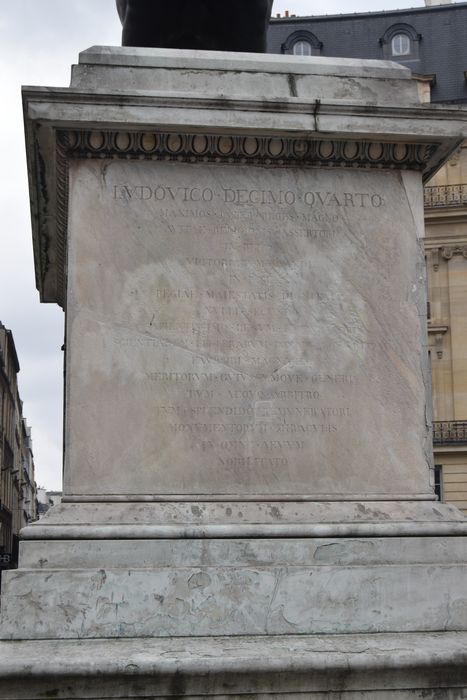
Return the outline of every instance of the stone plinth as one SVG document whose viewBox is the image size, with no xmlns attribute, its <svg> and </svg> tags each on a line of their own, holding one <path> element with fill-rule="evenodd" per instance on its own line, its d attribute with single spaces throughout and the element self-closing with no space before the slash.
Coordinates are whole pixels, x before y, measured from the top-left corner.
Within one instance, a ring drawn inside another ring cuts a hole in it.
<svg viewBox="0 0 467 700">
<path fill-rule="evenodd" d="M 7 574 L 2 597 L 0 692 L 2 697 L 70 696 L 67 687 L 78 678 L 77 695 L 138 697 L 257 695 L 370 698 L 461 698 L 467 689 L 461 650 L 467 630 L 467 523 L 456 509 L 437 504 L 431 486 L 431 446 L 423 236 L 422 180 L 440 165 L 465 134 L 466 111 L 419 105 L 417 85 L 408 70 L 392 63 L 96 47 L 82 53 L 69 89 L 24 89 L 37 281 L 43 301 L 60 303 L 67 313 L 64 501 L 23 533 L 19 570 Z M 31 662 L 22 696 L 18 686 L 22 665 L 7 670 L 13 642 Z"/>
<path fill-rule="evenodd" d="M 467 611 L 467 542 L 464 522 L 455 508 L 391 506 L 368 502 L 339 509 L 316 507 L 313 523 L 309 508 L 295 507 L 294 516 L 279 503 L 258 511 L 239 503 L 224 504 L 233 516 L 202 506 L 202 515 L 192 516 L 193 504 L 177 513 L 154 504 L 143 508 L 102 505 L 95 512 L 99 521 L 107 508 L 118 521 L 117 527 L 88 524 L 94 518 L 89 505 L 73 504 L 82 526 L 38 525 L 37 539 L 22 542 L 21 569 L 10 574 L 2 599 L 3 634 L 15 638 L 55 639 L 58 628 L 62 638 L 174 637 L 224 635 L 352 634 L 378 632 L 422 632 L 466 630 L 465 618 Z M 245 518 L 261 520 L 256 525 L 235 523 L 241 509 L 246 509 Z M 54 508 L 55 522 L 69 513 L 65 505 Z M 146 522 L 153 520 L 153 527 L 127 524 L 134 517 Z"/>
<path fill-rule="evenodd" d="M 300 700 L 305 697 L 314 700 L 440 700 L 464 700 L 467 681 L 467 635 L 460 633 L 430 634 L 299 636 L 159 640 L 155 639 L 110 641 L 101 640 L 46 642 L 19 642 L 15 645 L 0 642 L 1 663 L 7 670 L 0 676 L 0 696 L 21 699 L 52 697 L 67 700 L 73 698 L 121 698 L 213 698 L 220 700 L 244 700 L 246 694 L 258 698 Z"/>
</svg>

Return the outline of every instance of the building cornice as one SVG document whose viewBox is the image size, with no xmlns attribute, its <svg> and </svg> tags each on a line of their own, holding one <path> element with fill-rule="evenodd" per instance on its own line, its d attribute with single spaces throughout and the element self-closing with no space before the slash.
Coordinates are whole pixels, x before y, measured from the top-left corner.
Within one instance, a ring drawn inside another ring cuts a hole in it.
<svg viewBox="0 0 467 700">
<path fill-rule="evenodd" d="M 423 241 L 424 247 L 426 251 L 440 250 L 444 249 L 451 250 L 453 249 L 462 252 L 467 246 L 467 232 L 459 235 L 453 235 L 426 237 Z"/>
</svg>

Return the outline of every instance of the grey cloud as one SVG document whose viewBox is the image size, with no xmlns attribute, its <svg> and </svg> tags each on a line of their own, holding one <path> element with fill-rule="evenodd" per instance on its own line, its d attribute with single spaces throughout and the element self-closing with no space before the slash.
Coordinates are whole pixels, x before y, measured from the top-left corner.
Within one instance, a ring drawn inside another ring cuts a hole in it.
<svg viewBox="0 0 467 700">
<path fill-rule="evenodd" d="M 0 201 L 2 213 L 2 226 L 0 230 L 0 318 L 13 332 L 21 366 L 19 386 L 24 405 L 24 413 L 32 427 L 37 480 L 49 488 L 61 488 L 62 396 L 62 372 L 63 314 L 59 308 L 40 304 L 34 276 L 20 90 L 21 84 L 68 85 L 71 64 L 77 61 L 78 52 L 94 44 L 118 44 L 120 40 L 120 25 L 113 0 L 18 0 L 14 3 L 1 3 L 0 8 L 0 69 L 2 76 L 2 129 L 0 133 L 0 148 L 4 163 L 8 163 L 8 171 L 3 168 Z"/>
</svg>

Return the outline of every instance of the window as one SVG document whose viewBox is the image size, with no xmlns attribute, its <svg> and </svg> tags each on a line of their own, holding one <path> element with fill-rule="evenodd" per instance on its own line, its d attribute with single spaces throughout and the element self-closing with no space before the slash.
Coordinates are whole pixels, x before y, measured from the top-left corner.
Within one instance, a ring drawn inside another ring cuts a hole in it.
<svg viewBox="0 0 467 700">
<path fill-rule="evenodd" d="M 293 48 L 293 54 L 300 56 L 312 56 L 312 47 L 310 43 L 306 41 L 301 40 L 294 43 Z"/>
<path fill-rule="evenodd" d="M 437 496 L 439 501 L 442 501 L 443 497 L 442 488 L 442 465 L 434 465 L 434 491 Z"/>
<path fill-rule="evenodd" d="M 391 45 L 392 55 L 395 56 L 405 56 L 411 54 L 411 42 L 410 38 L 407 34 L 403 33 L 397 33 L 392 39 Z"/>
<path fill-rule="evenodd" d="M 313 33 L 305 30 L 299 30 L 301 31 L 296 31 L 289 35 L 285 42 L 282 45 L 281 49 L 284 54 L 292 54 L 298 56 L 313 56 L 320 55 L 323 45 Z"/>
</svg>

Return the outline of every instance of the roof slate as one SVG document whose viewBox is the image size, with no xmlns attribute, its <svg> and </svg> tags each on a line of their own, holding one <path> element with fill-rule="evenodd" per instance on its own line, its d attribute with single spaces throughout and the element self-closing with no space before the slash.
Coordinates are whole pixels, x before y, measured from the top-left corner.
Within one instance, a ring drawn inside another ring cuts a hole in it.
<svg viewBox="0 0 467 700">
<path fill-rule="evenodd" d="M 310 31 L 322 44 L 321 55 L 331 57 L 383 59 L 383 47 L 380 40 L 393 25 L 402 23 L 410 25 L 421 38 L 419 44 L 419 55 L 417 59 L 397 60 L 419 74 L 436 74 L 436 82 L 432 89 L 432 102 L 467 102 L 467 83 L 464 73 L 467 69 L 467 2 L 453 4 L 383 12 L 272 19 L 268 36 L 268 52 L 273 53 L 283 53 L 283 45 L 295 31 Z"/>
</svg>

